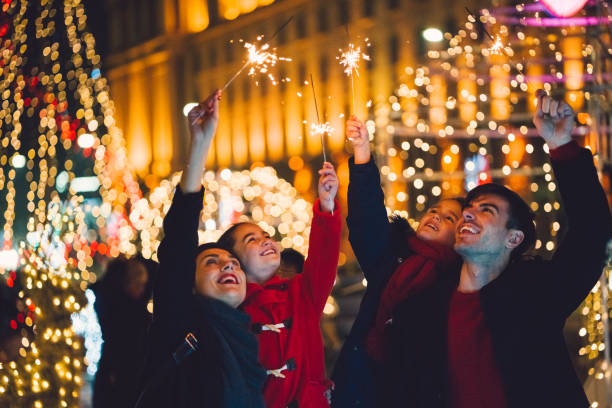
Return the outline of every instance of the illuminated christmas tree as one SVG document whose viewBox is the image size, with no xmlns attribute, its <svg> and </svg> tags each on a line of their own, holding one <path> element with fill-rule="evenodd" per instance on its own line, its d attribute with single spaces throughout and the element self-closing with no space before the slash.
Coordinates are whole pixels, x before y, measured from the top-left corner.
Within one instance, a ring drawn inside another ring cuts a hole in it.
<svg viewBox="0 0 612 408">
<path fill-rule="evenodd" d="M 49 222 L 44 230 L 34 230 L 32 222 L 27 243 L 23 242 L 19 250 L 21 261 L 17 273 L 11 273 L 6 281 L 9 286 L 19 285 L 18 298 L 26 306 L 16 317 L 15 334 L 22 336 L 17 358 L 0 365 L 0 398 L 6 406 L 33 407 L 78 407 L 80 390 L 83 385 L 85 364 L 83 339 L 74 333 L 70 316 L 79 311 L 88 303 L 80 286 L 81 274 L 72 258 L 67 262 L 65 256 L 66 247 L 60 238 L 70 230 L 73 223 L 68 222 L 83 215 L 75 197 L 72 208 L 66 208 L 57 201 L 50 203 L 48 211 Z M 25 329 L 17 331 L 19 324 Z M 32 329 L 33 335 L 29 335 L 28 328 Z"/>
</svg>

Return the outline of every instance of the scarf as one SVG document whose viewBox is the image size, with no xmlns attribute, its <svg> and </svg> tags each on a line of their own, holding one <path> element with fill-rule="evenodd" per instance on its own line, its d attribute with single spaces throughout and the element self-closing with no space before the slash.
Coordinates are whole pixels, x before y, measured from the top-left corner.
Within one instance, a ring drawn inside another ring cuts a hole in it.
<svg viewBox="0 0 612 408">
<path fill-rule="evenodd" d="M 399 265 L 390 278 L 382 294 L 374 324 L 367 335 L 366 346 L 369 354 L 377 360 L 382 361 L 385 357 L 384 351 L 388 349 L 385 328 L 390 322 L 394 309 L 410 296 L 422 290 L 432 284 L 440 275 L 458 268 L 460 264 L 460 256 L 450 247 L 433 242 L 425 241 L 418 238 L 412 229 L 408 228 L 405 236 L 407 247 L 410 251 L 410 255 Z"/>
<path fill-rule="evenodd" d="M 204 320 L 208 323 L 210 329 L 214 334 L 221 348 L 221 356 L 217 356 L 221 363 L 224 407 L 244 407 L 263 408 L 264 404 L 262 395 L 264 382 L 267 378 L 265 370 L 258 364 L 258 344 L 255 335 L 250 332 L 250 316 L 218 300 L 198 295 L 196 302 Z M 199 353 L 202 357 L 207 353 Z"/>
</svg>

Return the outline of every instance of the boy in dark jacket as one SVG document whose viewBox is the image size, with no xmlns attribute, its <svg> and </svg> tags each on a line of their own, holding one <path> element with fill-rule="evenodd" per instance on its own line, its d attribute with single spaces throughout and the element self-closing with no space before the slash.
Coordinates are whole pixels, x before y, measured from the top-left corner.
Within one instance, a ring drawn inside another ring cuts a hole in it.
<svg viewBox="0 0 612 408">
<path fill-rule="evenodd" d="M 378 168 L 371 157 L 368 132 L 365 125 L 354 115 L 347 122 L 347 138 L 354 147 L 354 157 L 349 161 L 350 179 L 348 194 L 348 215 L 349 239 L 368 283 L 357 317 L 336 364 L 332 378 L 336 386 L 332 396 L 332 405 L 336 407 L 367 407 L 382 406 L 379 394 L 382 385 L 377 382 L 383 378 L 379 373 L 381 362 L 387 358 L 389 343 L 387 328 L 391 323 L 393 310 L 408 297 L 430 283 L 437 274 L 459 269 L 460 258 L 452 249 L 455 239 L 455 228 L 460 218 L 463 200 L 454 198 L 441 200 L 430 207 L 422 218 L 416 231 L 411 228 L 406 220 L 395 216 L 391 223 L 387 216 Z"/>
<path fill-rule="evenodd" d="M 275 275 L 280 266 L 280 254 L 279 245 L 255 223 L 240 223 L 229 228 L 219 240 L 220 244 L 236 253 L 245 269 L 248 282 L 246 299 L 240 308 L 250 315 L 253 322 L 253 331 L 258 335 L 261 364 L 267 369 L 268 377 L 264 389 L 264 399 L 268 408 L 303 407 L 316 408 L 329 406 L 325 394 L 331 384 L 326 378 L 325 373 L 322 338 L 319 322 L 336 276 L 341 230 L 340 214 L 335 198 L 338 187 L 338 180 L 332 165 L 326 162 L 319 172 L 319 198 L 314 205 L 307 257 L 303 267 L 303 272 L 290 279 L 285 279 Z"/>
<path fill-rule="evenodd" d="M 540 90 L 534 123 L 540 135 L 547 143 L 568 222 L 566 235 L 551 260 L 520 258 L 535 242 L 535 230 L 529 206 L 515 193 L 501 185 L 486 184 L 473 189 L 467 196 L 462 220 L 457 229 L 455 248 L 464 261 L 459 273 L 440 276 L 429 286 L 396 308 L 390 330 L 392 359 L 386 367 L 387 407 L 404 406 L 430 408 L 494 407 L 523 408 L 548 407 L 587 408 L 589 403 L 571 364 L 563 335 L 563 327 L 567 318 L 587 295 L 601 275 L 606 244 L 612 235 L 612 217 L 589 150 L 581 148 L 571 138 L 574 114 L 568 103 L 554 100 Z"/>
<path fill-rule="evenodd" d="M 188 118 L 191 132 L 191 146 L 189 159 L 175 193 L 172 205 L 164 220 L 165 236 L 158 250 L 160 267 L 154 290 L 154 319 L 151 335 L 151 355 L 147 370 L 148 388 L 140 407 L 246 407 L 263 408 L 262 390 L 266 373 L 257 362 L 258 349 L 255 336 L 249 331 L 250 321 L 249 316 L 236 309 L 244 299 L 246 292 L 246 277 L 237 258 L 230 252 L 214 244 L 205 244 L 198 247 L 198 227 L 204 192 L 201 181 L 206 156 L 217 126 L 220 90 L 189 112 Z M 190 331 L 198 340 L 198 350 L 179 364 L 170 366 L 160 382 L 158 372 Z M 151 386 L 154 379 L 159 382 Z"/>
</svg>

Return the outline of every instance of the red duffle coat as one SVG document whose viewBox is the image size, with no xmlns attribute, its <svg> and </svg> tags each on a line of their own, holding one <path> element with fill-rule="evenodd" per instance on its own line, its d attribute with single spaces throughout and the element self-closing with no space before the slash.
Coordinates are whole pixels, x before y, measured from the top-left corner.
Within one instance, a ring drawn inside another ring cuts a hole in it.
<svg viewBox="0 0 612 408">
<path fill-rule="evenodd" d="M 338 261 L 341 229 L 341 218 L 337 203 L 333 214 L 320 211 L 318 199 L 314 205 L 308 253 L 302 273 L 291 279 L 285 279 L 275 276 L 262 285 L 251 283 L 247 284 L 247 294 L 241 308 L 252 317 L 253 330 L 257 333 L 259 344 L 259 360 L 266 370 L 276 370 L 276 374 L 270 373 L 264 387 L 264 397 L 267 407 L 277 408 L 294 407 L 307 407 L 312 408 L 329 406 L 324 393 L 332 383 L 326 379 L 322 338 L 319 322 L 327 299 L 332 289 L 336 275 Z"/>
</svg>

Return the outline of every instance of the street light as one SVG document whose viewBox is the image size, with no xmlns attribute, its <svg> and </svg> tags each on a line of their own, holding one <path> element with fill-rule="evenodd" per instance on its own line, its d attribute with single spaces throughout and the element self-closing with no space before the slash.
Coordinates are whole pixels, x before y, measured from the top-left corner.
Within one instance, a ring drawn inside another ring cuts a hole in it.
<svg viewBox="0 0 612 408">
<path fill-rule="evenodd" d="M 187 117 L 189 112 L 192 109 L 198 105 L 198 103 L 194 102 L 190 102 L 192 103 L 188 103 L 184 106 L 183 111 L 184 116 Z"/>
<path fill-rule="evenodd" d="M 430 27 L 423 30 L 422 35 L 425 40 L 429 42 L 439 42 L 443 40 L 443 34 L 441 30 L 437 28 L 433 27 Z"/>
<path fill-rule="evenodd" d="M 26 163 L 26 157 L 20 154 L 16 154 L 12 157 L 11 162 L 12 166 L 17 169 L 22 168 L 24 167 Z"/>
</svg>

